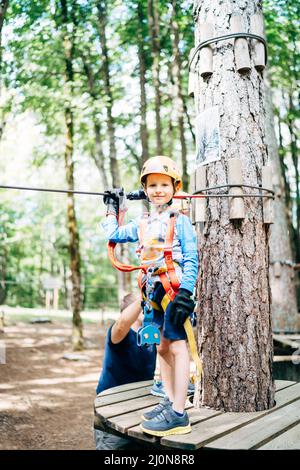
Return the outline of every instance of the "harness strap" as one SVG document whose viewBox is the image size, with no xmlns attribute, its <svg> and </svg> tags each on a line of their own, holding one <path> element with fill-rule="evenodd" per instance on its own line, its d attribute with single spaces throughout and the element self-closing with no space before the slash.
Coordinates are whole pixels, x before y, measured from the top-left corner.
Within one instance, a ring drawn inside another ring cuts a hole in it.
<svg viewBox="0 0 300 470">
<path fill-rule="evenodd" d="M 166 235 L 164 251 L 164 257 L 171 285 L 174 290 L 178 290 L 180 286 L 179 278 L 177 277 L 172 255 L 173 242 L 175 229 L 176 218 L 174 213 L 171 213 L 170 216 Z"/>
<path fill-rule="evenodd" d="M 183 326 L 187 335 L 189 345 L 191 353 L 191 355 L 196 366 L 197 374 L 197 379 L 200 380 L 202 373 L 202 363 L 197 351 L 197 347 L 195 338 L 192 326 L 189 318 L 187 318 Z M 163 286 L 166 293 L 161 302 L 161 306 L 165 312 L 169 303 L 174 300 L 177 293 L 172 287 L 170 282 L 166 274 L 162 273 L 160 276 L 160 280 Z"/>
</svg>

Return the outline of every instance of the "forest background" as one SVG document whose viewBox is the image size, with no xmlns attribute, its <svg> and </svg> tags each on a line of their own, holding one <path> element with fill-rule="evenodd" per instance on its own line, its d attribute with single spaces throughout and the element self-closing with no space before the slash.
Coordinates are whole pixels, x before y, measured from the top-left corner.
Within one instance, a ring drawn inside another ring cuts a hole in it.
<svg viewBox="0 0 300 470">
<path fill-rule="evenodd" d="M 33 1 L 0 0 L 0 7 L 0 176 L 0 184 L 53 188 L 63 188 L 100 192 L 111 186 L 123 186 L 128 191 L 139 188 L 138 176 L 143 161 L 152 155 L 163 154 L 173 157 L 183 169 L 184 187 L 188 189 L 189 175 L 195 164 L 194 102 L 188 95 L 188 57 L 194 42 L 192 1 L 116 0 L 39 0 Z M 100 225 L 105 215 L 105 208 L 100 196 L 76 196 L 0 189 L 0 301 L 10 306 L 37 307 L 45 305 L 47 283 L 58 283 L 60 290 L 58 307 L 71 310 L 75 298 L 75 321 L 80 322 L 80 310 L 97 310 L 101 307 L 117 308 L 120 279 L 108 260 L 104 235 Z M 299 145 L 299 71 L 300 67 L 299 34 L 300 3 L 295 0 L 264 0 L 263 5 L 269 61 L 268 68 L 268 81 L 272 91 L 275 127 L 285 190 L 286 206 L 294 264 L 300 263 L 300 186 L 298 153 Z M 140 202 L 129 202 L 128 219 L 142 209 Z M 135 247 L 125 254 L 132 261 L 135 256 Z M 127 280 L 126 290 L 133 288 L 135 283 Z"/>
</svg>

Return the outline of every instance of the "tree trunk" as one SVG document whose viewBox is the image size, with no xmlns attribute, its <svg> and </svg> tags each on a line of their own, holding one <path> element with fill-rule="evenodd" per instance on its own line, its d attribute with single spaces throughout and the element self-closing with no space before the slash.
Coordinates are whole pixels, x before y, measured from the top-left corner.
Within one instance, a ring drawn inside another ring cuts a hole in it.
<svg viewBox="0 0 300 470">
<path fill-rule="evenodd" d="M 198 340 L 204 368 L 201 384 L 195 395 L 195 406 L 203 405 L 227 411 L 258 411 L 274 407 L 274 385 L 272 377 L 273 350 L 270 306 L 268 226 L 262 222 L 262 201 L 258 198 L 244 198 L 245 218 L 241 220 L 229 221 L 229 198 L 210 198 L 207 203 L 207 215 L 203 233 L 198 230 L 200 252 L 199 303 Z M 253 62 L 249 73 L 242 75 L 236 71 L 232 45 L 232 41 L 224 41 L 213 47 L 213 75 L 203 79 L 199 74 L 195 92 L 195 101 L 197 114 L 213 106 L 218 106 L 220 137 L 220 160 L 207 164 L 207 187 L 228 184 L 228 160 L 240 157 L 244 183 L 258 186 L 261 182 L 262 166 L 266 164 L 267 154 L 264 131 L 265 113 L 263 95 L 264 80 L 254 67 Z M 219 36 L 226 33 L 232 13 L 242 14 L 248 32 L 250 16 L 260 11 L 260 0 L 247 0 L 221 3 L 217 0 L 196 0 L 194 4 L 194 15 L 198 43 L 200 23 L 213 22 L 215 30 L 214 35 Z M 212 128 L 219 123 L 209 122 Z M 245 193 L 250 191 L 245 187 Z"/>
<path fill-rule="evenodd" d="M 108 51 L 106 35 L 107 15 L 107 0 L 101 0 L 97 2 L 98 18 L 98 28 L 102 52 L 103 64 L 103 70 L 104 86 L 106 98 L 107 120 L 107 125 L 110 154 L 110 165 L 113 187 L 120 187 L 121 183 L 115 142 L 115 127 L 112 113 L 113 103 L 110 74 L 110 63 Z"/>
<path fill-rule="evenodd" d="M 98 120 L 94 112 L 92 117 L 93 121 L 95 137 L 95 153 L 91 155 L 99 171 L 100 175 L 103 185 L 103 189 L 105 190 L 109 188 L 109 185 L 107 176 L 104 164 L 105 160 L 103 150 L 101 134 L 100 125 Z"/>
<path fill-rule="evenodd" d="M 181 57 L 179 47 L 179 31 L 177 19 L 178 15 L 178 0 L 172 0 L 172 16 L 171 20 L 172 40 L 174 61 L 173 64 L 173 73 L 175 88 L 176 104 L 178 124 L 181 148 L 182 175 L 183 187 L 183 191 L 188 191 L 189 181 L 189 177 L 187 173 L 187 151 L 185 135 L 184 116 L 184 104 L 182 91 L 181 78 Z"/>
<path fill-rule="evenodd" d="M 297 262 L 300 262 L 300 183 L 298 163 L 298 151 L 297 136 L 295 132 L 295 128 L 296 128 L 294 119 L 291 117 L 295 115 L 295 107 L 293 103 L 293 97 L 289 93 L 288 100 L 288 107 L 287 112 L 288 116 L 287 119 L 287 123 L 290 135 L 290 152 L 294 167 L 295 175 L 295 184 L 296 194 L 295 205 L 296 221 L 296 225 L 294 228 L 294 239 L 296 258 Z"/>
<path fill-rule="evenodd" d="M 140 93 L 140 116 L 141 121 L 140 126 L 140 134 L 142 149 L 142 153 L 139 170 L 141 171 L 143 164 L 149 157 L 149 136 L 147 126 L 147 108 L 146 85 L 146 55 L 144 43 L 143 27 L 145 20 L 142 3 L 138 2 L 137 10 L 138 12 L 138 22 L 139 26 L 138 33 L 138 55 L 139 71 Z"/>
<path fill-rule="evenodd" d="M 96 115 L 95 106 L 96 100 L 99 99 L 95 84 L 95 76 L 92 70 L 91 66 L 82 54 L 83 67 L 87 78 L 89 93 L 93 101 L 92 120 L 94 128 L 95 140 L 95 152 L 91 155 L 94 161 L 97 168 L 98 168 L 103 185 L 103 189 L 108 189 L 109 185 L 104 163 L 105 159 L 103 151 L 101 135 L 101 126 L 99 121 Z"/>
<path fill-rule="evenodd" d="M 273 114 L 271 90 L 269 86 L 266 89 L 266 110 L 267 114 L 266 125 L 266 136 L 268 147 L 268 152 L 272 162 L 273 178 L 273 184 L 275 193 L 274 210 L 274 223 L 272 226 L 270 240 L 270 281 L 272 296 L 272 303 L 271 305 L 273 332 L 298 332 L 298 317 L 296 293 L 294 281 L 294 276 L 293 261 L 287 216 L 286 215 L 285 194 L 283 178 L 281 176 L 281 168 L 276 140 L 276 135 L 274 129 L 274 118 Z"/>
<path fill-rule="evenodd" d="M 9 4 L 9 0 L 0 0 L 0 75 L 1 73 L 2 54 L 2 30 L 5 17 L 7 9 Z"/>
<path fill-rule="evenodd" d="M 2 30 L 5 17 L 9 3 L 9 0 L 0 0 L 0 98 L 1 100 L 2 92 Z M 1 140 L 3 135 L 5 124 L 6 124 L 5 119 L 5 113 L 1 108 L 0 123 L 0 142 Z"/>
<path fill-rule="evenodd" d="M 73 321 L 72 342 L 74 350 L 79 350 L 83 348 L 83 326 L 80 312 L 82 307 L 80 259 L 80 248 L 79 235 L 75 210 L 75 205 L 74 196 L 71 192 L 67 197 L 67 214 L 69 237 L 70 268 L 71 272 L 72 290 L 72 296 L 71 301 L 73 316 Z M 65 77 L 67 92 L 67 98 L 65 108 L 66 138 L 65 153 L 65 166 L 67 185 L 68 189 L 74 190 L 74 168 L 73 153 L 74 149 L 73 145 L 74 131 L 73 129 L 74 121 L 71 103 L 74 76 L 73 71 L 73 62 L 74 46 L 73 39 L 68 32 L 68 28 L 70 24 L 69 17 L 67 0 L 61 0 L 62 23 L 63 45 L 65 64 Z M 75 27 L 73 22 L 73 28 Z"/>
<path fill-rule="evenodd" d="M 117 157 L 115 139 L 115 127 L 112 113 L 113 99 L 110 76 L 110 63 L 109 59 L 106 34 L 107 16 L 107 0 L 101 0 L 97 2 L 98 16 L 98 27 L 103 59 L 103 69 L 104 87 L 106 96 L 107 122 L 108 133 L 110 152 L 110 165 L 113 187 L 121 187 L 121 181 Z M 119 287 L 119 300 L 123 293 L 130 291 L 130 282 L 129 284 L 130 275 L 119 271 L 117 272 Z M 125 247 L 121 245 L 120 251 L 121 253 L 121 258 L 126 256 L 125 251 L 126 251 Z"/>
<path fill-rule="evenodd" d="M 156 128 L 156 151 L 157 155 L 163 155 L 162 133 L 162 129 L 160 112 L 161 108 L 161 94 L 160 87 L 161 89 L 160 76 L 160 48 L 159 31 L 158 8 L 157 0 L 148 0 L 148 17 L 149 29 L 151 40 L 152 61 L 153 61 L 152 69 L 154 90 L 155 92 L 155 106 Z"/>
</svg>

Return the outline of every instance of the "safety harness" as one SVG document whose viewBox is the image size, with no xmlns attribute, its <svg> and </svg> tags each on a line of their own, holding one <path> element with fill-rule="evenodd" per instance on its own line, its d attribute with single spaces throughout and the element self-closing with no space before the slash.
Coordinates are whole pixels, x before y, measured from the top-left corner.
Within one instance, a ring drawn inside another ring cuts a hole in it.
<svg viewBox="0 0 300 470">
<path fill-rule="evenodd" d="M 177 276 L 172 254 L 173 242 L 175 230 L 176 218 L 176 214 L 171 212 L 169 217 L 164 246 L 163 246 L 165 266 L 153 270 L 147 265 L 143 264 L 136 266 L 130 265 L 126 265 L 117 260 L 115 253 L 116 242 L 108 241 L 108 249 L 109 259 L 114 267 L 124 272 L 140 271 L 138 277 L 138 284 L 141 291 L 143 302 L 144 317 L 143 326 L 138 332 L 138 345 L 149 344 L 159 344 L 160 340 L 160 333 L 157 327 L 153 323 L 153 309 L 165 312 L 170 302 L 172 302 L 178 292 L 180 286 L 180 282 Z M 190 319 L 188 317 L 183 324 L 188 340 L 192 357 L 197 369 L 197 378 L 200 379 L 202 372 L 202 364 L 197 352 L 196 341 Z M 151 275 L 158 275 L 164 289 L 165 293 L 160 306 L 155 303 L 152 298 L 153 291 L 151 283 Z M 144 217 L 141 222 L 140 227 L 140 240 L 143 240 L 146 232 L 147 224 L 147 219 Z M 120 206 L 118 220 L 120 226 L 123 222 L 126 209 Z M 145 290 L 146 284 L 148 284 L 148 296 Z"/>
</svg>

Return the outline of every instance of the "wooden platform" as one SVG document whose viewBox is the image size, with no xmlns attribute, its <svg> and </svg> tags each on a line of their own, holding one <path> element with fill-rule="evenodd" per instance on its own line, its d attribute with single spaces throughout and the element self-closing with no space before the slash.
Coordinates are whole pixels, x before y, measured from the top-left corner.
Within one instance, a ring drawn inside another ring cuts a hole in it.
<svg viewBox="0 0 300 470">
<path fill-rule="evenodd" d="M 195 409 L 190 402 L 186 406 L 192 426 L 192 432 L 186 435 L 172 436 L 160 438 L 150 436 L 142 432 L 139 427 L 142 413 L 149 410 L 159 402 L 159 397 L 155 397 L 150 394 L 152 381 L 135 383 L 113 388 L 100 393 L 95 400 L 95 427 L 118 435 L 126 436 L 143 443 L 148 443 L 149 447 L 155 446 L 161 449 L 183 449 L 196 450 L 201 448 L 208 449 L 300 449 L 300 383 L 285 381 L 276 381 L 276 406 L 270 410 L 258 412 L 244 413 L 223 412 L 205 408 Z"/>
<path fill-rule="evenodd" d="M 275 334 L 274 332 L 273 337 L 274 341 L 275 341 L 283 345 L 283 346 L 287 346 L 294 349 L 300 349 L 300 335 L 298 334 Z"/>
</svg>

